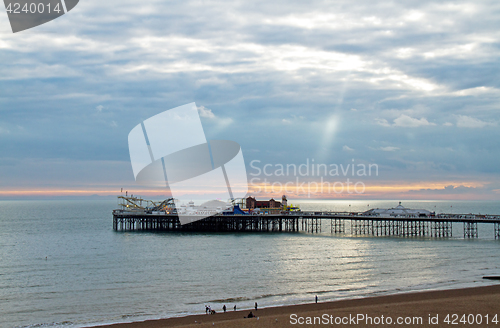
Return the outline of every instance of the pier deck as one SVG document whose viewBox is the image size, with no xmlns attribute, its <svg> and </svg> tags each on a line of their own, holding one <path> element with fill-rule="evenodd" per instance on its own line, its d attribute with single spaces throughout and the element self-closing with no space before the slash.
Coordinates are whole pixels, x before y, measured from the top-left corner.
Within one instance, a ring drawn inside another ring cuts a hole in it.
<svg viewBox="0 0 500 328">
<path fill-rule="evenodd" d="M 463 224 L 463 238 L 478 238 L 478 223 L 484 223 L 492 226 L 494 238 L 500 240 L 500 216 L 494 215 L 485 215 L 477 216 L 469 214 L 441 214 L 431 217 L 385 217 L 361 215 L 356 213 L 312 212 L 260 215 L 216 215 L 184 225 L 180 224 L 178 217 L 174 214 L 157 214 L 135 213 L 117 210 L 113 212 L 113 230 L 118 231 L 189 231 L 212 232 L 301 232 L 318 233 L 323 231 L 338 234 L 364 235 L 379 236 L 429 237 L 444 238 L 453 236 L 453 224 Z"/>
</svg>

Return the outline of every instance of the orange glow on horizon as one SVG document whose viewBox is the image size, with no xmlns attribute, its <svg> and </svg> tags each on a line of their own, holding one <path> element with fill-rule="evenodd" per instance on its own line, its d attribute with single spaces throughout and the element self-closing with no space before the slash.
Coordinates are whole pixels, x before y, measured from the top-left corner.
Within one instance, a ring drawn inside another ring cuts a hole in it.
<svg viewBox="0 0 500 328">
<path fill-rule="evenodd" d="M 348 193 L 347 187 L 344 182 L 344 188 L 343 192 L 340 185 L 328 188 L 328 184 L 323 183 L 323 189 L 321 189 L 321 183 L 312 181 L 301 184 L 290 183 L 286 185 L 283 183 L 274 183 L 274 189 L 272 183 L 249 184 L 248 195 L 263 195 L 275 197 L 285 194 L 291 197 L 298 198 L 303 197 L 320 199 L 353 198 L 381 198 L 403 196 L 406 194 L 411 197 L 420 198 L 424 196 L 430 196 L 438 198 L 444 196 L 452 196 L 457 199 L 462 199 L 464 195 L 470 196 L 474 196 L 474 191 L 461 194 L 444 193 L 437 195 L 433 195 L 425 194 L 422 190 L 428 189 L 432 190 L 445 191 L 445 187 L 452 185 L 456 187 L 460 186 L 472 188 L 480 188 L 486 186 L 484 182 L 456 181 L 441 181 L 406 183 L 393 183 L 389 182 L 374 184 L 369 183 L 359 184 L 355 188 L 352 182 Z M 49 197 L 72 196 L 90 196 L 94 195 L 105 196 L 117 196 L 125 193 L 125 187 L 122 193 L 118 190 L 100 189 L 46 189 L 24 190 L 0 190 L 0 197 L 37 197 L 44 196 Z M 167 195 L 171 192 L 167 189 L 137 189 L 129 188 L 128 194 L 147 196 L 156 196 L 164 194 Z M 184 195 L 191 195 L 210 194 L 205 191 L 193 190 L 184 190 Z M 492 196 L 496 196 L 500 194 L 500 190 L 492 191 Z"/>
<path fill-rule="evenodd" d="M 87 190 L 65 189 L 47 189 L 43 190 L 0 190 L 0 196 L 66 196 L 86 196 L 97 195 L 101 196 L 120 195 L 120 191 L 114 190 Z M 151 194 L 157 195 L 166 192 L 166 190 L 129 190 L 129 194 L 142 194 L 146 195 Z M 125 194 L 125 189 L 122 193 Z"/>
<path fill-rule="evenodd" d="M 467 182 L 445 181 L 443 182 L 426 182 L 404 183 L 399 184 L 395 183 L 377 184 L 364 183 L 357 186 L 351 182 L 350 185 L 350 190 L 355 192 L 355 186 L 359 192 L 361 188 L 365 192 L 376 193 L 399 192 L 408 192 L 413 191 L 417 192 L 421 190 L 431 189 L 432 190 L 442 190 L 451 185 L 455 187 L 461 186 L 471 188 L 483 187 L 486 184 L 479 182 Z M 280 189 L 289 193 L 301 193 L 305 192 L 316 193 L 327 193 L 328 189 L 333 194 L 341 194 L 340 190 L 343 188 L 346 193 L 349 186 L 344 182 L 339 181 L 338 185 L 331 183 L 310 181 L 303 184 L 290 183 L 287 185 L 284 183 L 275 184 L 267 183 L 250 184 L 250 190 L 256 192 L 260 189 L 261 192 L 273 192 L 273 189 L 278 192 L 277 189 Z"/>
</svg>

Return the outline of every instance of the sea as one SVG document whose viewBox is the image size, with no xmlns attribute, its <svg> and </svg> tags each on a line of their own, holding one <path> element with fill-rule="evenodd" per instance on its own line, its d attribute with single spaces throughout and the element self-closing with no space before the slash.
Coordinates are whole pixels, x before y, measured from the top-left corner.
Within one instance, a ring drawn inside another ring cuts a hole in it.
<svg viewBox="0 0 500 328">
<path fill-rule="evenodd" d="M 464 239 L 462 224 L 454 224 L 453 238 L 413 237 L 375 237 L 331 234 L 329 226 L 324 224 L 320 233 L 192 233 L 170 232 L 115 232 L 112 228 L 112 210 L 118 206 L 116 200 L 80 200 L 0 201 L 0 327 L 86 327 L 113 323 L 139 321 L 205 313 L 205 304 L 219 312 L 224 304 L 229 309 L 251 309 L 257 301 L 260 308 L 313 302 L 317 294 L 319 302 L 427 290 L 437 290 L 488 285 L 496 282 L 482 279 L 484 275 L 500 275 L 500 240 L 495 240 L 493 224 L 478 224 L 478 239 Z M 488 201 L 404 201 L 403 205 L 410 208 L 426 209 L 440 213 L 463 213 L 500 214 L 500 203 Z M 398 201 L 364 201 L 288 200 L 303 210 L 326 211 L 364 211 L 371 208 L 388 208 L 398 206 Z"/>
</svg>

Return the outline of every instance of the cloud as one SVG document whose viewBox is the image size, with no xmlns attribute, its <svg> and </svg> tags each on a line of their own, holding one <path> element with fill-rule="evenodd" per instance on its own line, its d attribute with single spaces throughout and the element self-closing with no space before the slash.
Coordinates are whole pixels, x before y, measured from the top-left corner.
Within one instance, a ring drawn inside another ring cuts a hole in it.
<svg viewBox="0 0 500 328">
<path fill-rule="evenodd" d="M 442 188 L 435 189 L 427 188 L 429 189 L 410 190 L 406 193 L 430 194 L 437 194 L 435 195 L 444 194 L 458 194 L 475 193 L 479 192 L 486 193 L 490 190 L 488 188 L 480 187 L 469 187 L 462 185 L 455 186 L 453 185 L 449 185 Z"/>
<path fill-rule="evenodd" d="M 436 124 L 428 122 L 426 118 L 417 119 L 404 114 L 402 114 L 402 115 L 395 119 L 394 122 L 393 126 L 402 127 L 417 127 L 434 125 Z"/>
<path fill-rule="evenodd" d="M 453 123 L 449 122 L 445 122 L 444 124 L 443 122 L 443 126 L 453 126 Z"/>
<path fill-rule="evenodd" d="M 382 126 L 388 127 L 391 126 L 389 122 L 385 119 L 376 118 L 375 121 L 378 124 Z"/>
<path fill-rule="evenodd" d="M 342 148 L 343 151 L 351 152 L 355 150 L 346 145 L 345 144 Z"/>
<path fill-rule="evenodd" d="M 98 112 L 102 112 L 102 111 L 104 108 L 104 106 L 100 105 L 99 104 L 96 108 L 96 109 Z"/>
<path fill-rule="evenodd" d="M 396 127 L 411 127 L 432 126 L 436 124 L 434 123 L 429 122 L 426 118 L 421 118 L 419 119 L 411 117 L 405 114 L 401 114 L 399 117 L 393 120 L 393 124 L 389 123 L 386 119 L 379 118 L 375 118 L 375 122 L 379 125 L 387 127 L 393 126 Z"/>
<path fill-rule="evenodd" d="M 380 147 L 379 150 L 388 152 L 392 152 L 396 151 L 400 149 L 399 147 L 388 146 L 386 147 Z"/>
<path fill-rule="evenodd" d="M 282 123 L 287 124 L 291 124 L 292 122 L 288 119 L 282 119 Z"/>
<path fill-rule="evenodd" d="M 457 127 L 466 128 L 483 128 L 489 126 L 495 126 L 498 124 L 495 122 L 487 122 L 473 117 L 462 115 L 457 115 Z"/>
<path fill-rule="evenodd" d="M 199 113 L 201 117 L 203 117 L 211 119 L 215 118 L 215 114 L 213 114 L 212 110 L 204 107 L 205 106 L 198 106 L 197 108 Z"/>
<path fill-rule="evenodd" d="M 481 87 L 477 87 L 465 89 L 456 92 L 453 94 L 460 96 L 481 96 L 489 94 L 494 95 L 499 95 L 500 93 L 500 89 L 491 87 L 479 86 Z"/>
</svg>

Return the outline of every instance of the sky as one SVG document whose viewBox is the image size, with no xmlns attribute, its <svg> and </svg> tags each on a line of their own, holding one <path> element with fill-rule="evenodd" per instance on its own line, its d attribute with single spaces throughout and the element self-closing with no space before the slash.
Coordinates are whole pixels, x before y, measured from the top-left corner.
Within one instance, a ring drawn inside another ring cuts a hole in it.
<svg viewBox="0 0 500 328">
<path fill-rule="evenodd" d="M 144 195 L 168 194 L 167 190 L 154 190 L 136 185 L 131 167 L 127 141 L 128 133 L 140 122 L 163 111 L 196 101 L 207 140 L 231 140 L 240 143 L 246 165 L 251 194 L 266 198 L 286 193 L 292 198 L 351 199 L 500 199 L 500 111 L 500 3 L 496 1 L 274 1 L 176 1 L 82 0 L 70 13 L 48 23 L 13 35 L 6 13 L 0 13 L 0 199 L 57 196 L 118 195 L 121 189 Z M 309 165 L 308 174 L 283 174 L 279 167 L 296 168 Z M 328 172 L 312 174 L 313 163 L 328 166 Z M 370 175 L 358 174 L 358 169 L 370 166 L 378 168 Z M 326 182 L 337 185 L 335 190 L 317 188 Z M 349 184 L 358 183 L 356 191 L 347 191 Z"/>
</svg>

